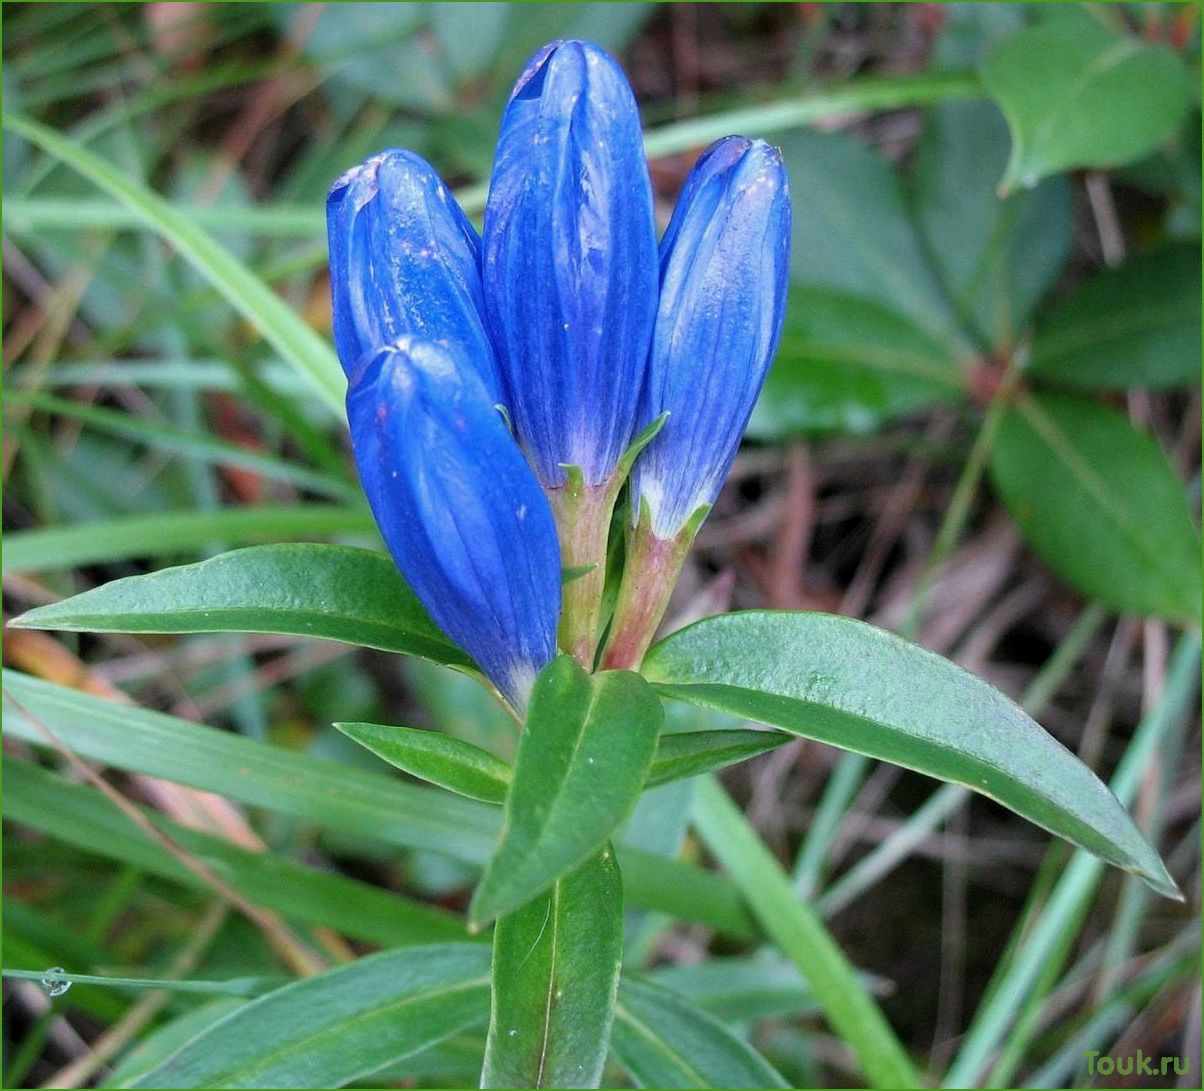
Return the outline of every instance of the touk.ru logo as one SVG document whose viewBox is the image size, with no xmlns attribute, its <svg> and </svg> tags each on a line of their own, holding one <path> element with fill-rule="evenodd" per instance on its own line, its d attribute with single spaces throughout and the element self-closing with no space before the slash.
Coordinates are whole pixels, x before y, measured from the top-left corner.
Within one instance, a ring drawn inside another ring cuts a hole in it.
<svg viewBox="0 0 1204 1091">
<path fill-rule="evenodd" d="M 1139 1050 L 1133 1055 L 1117 1057 L 1102 1055 L 1100 1051 L 1090 1051 L 1085 1054 L 1089 1075 L 1111 1076 L 1116 1075 L 1128 1076 L 1133 1075 L 1150 1077 L 1175 1075 L 1180 1076 L 1188 1075 L 1190 1068 L 1190 1058 L 1175 1056 L 1152 1057 Z"/>
</svg>

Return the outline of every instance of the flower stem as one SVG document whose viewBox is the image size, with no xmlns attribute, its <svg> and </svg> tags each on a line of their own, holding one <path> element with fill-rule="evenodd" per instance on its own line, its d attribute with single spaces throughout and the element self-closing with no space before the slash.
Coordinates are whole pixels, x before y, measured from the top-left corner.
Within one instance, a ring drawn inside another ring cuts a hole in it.
<svg viewBox="0 0 1204 1091">
<path fill-rule="evenodd" d="M 697 523 L 693 521 L 673 539 L 660 539 L 651 528 L 651 520 L 642 516 L 638 524 L 628 532 L 625 564 L 609 640 L 601 662 L 604 669 L 637 669 L 664 615 L 683 563 L 697 530 Z"/>
<path fill-rule="evenodd" d="M 602 597 L 605 581 L 608 538 L 614 505 L 619 490 L 613 479 L 595 487 L 587 485 L 573 466 L 564 485 L 548 492 L 560 539 L 562 569 L 567 573 L 562 589 L 562 610 L 557 641 L 563 651 L 574 656 L 588 672 L 593 670 L 597 648 Z"/>
</svg>

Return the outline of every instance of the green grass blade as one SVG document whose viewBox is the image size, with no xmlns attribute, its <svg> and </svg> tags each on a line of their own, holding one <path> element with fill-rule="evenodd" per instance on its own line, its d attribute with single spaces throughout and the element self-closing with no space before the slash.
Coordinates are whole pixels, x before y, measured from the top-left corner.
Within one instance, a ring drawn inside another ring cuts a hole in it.
<svg viewBox="0 0 1204 1091">
<path fill-rule="evenodd" d="M 280 984 L 278 979 L 254 977 L 232 978 L 220 980 L 172 979 L 151 979 L 67 973 L 53 970 L 26 970 L 5 968 L 1 973 L 4 978 L 56 983 L 84 983 L 118 988 L 161 989 L 179 992 L 251 997 L 261 994 L 274 985 Z"/>
<path fill-rule="evenodd" d="M 206 862 L 254 904 L 286 914 L 290 919 L 327 927 L 357 940 L 389 947 L 466 939 L 466 928 L 461 918 L 363 882 L 300 864 L 275 854 L 252 851 L 170 821 L 152 812 L 146 812 L 150 821 L 186 851 Z M 203 880 L 96 791 L 26 762 L 8 759 L 4 763 L 3 817 L 83 850 L 199 891 L 209 890 Z"/>
<path fill-rule="evenodd" d="M 722 787 L 711 777 L 698 782 L 694 820 L 704 841 L 738 887 L 764 931 L 797 966 L 811 986 L 831 1025 L 856 1055 L 867 1078 L 875 1087 L 896 1089 L 919 1088 L 924 1086 L 900 1041 L 813 909 L 798 899 L 788 877 Z"/>
<path fill-rule="evenodd" d="M 224 732 L 159 713 L 107 701 L 9 671 L 4 672 L 5 731 L 38 746 L 50 745 L 38 724 L 44 725 L 79 755 L 131 771 L 164 778 L 214 792 L 247 804 L 265 807 L 348 832 L 414 848 L 424 848 L 470 862 L 484 862 L 496 834 L 497 820 L 492 809 L 441 793 Z"/>
<path fill-rule="evenodd" d="M 67 164 L 138 215 L 143 222 L 174 246 L 240 314 L 255 326 L 274 349 L 308 379 L 341 419 L 343 412 L 344 378 L 330 346 L 300 319 L 295 312 L 244 265 L 185 214 L 154 193 L 127 177 L 109 162 L 45 126 L 26 117 L 5 115 L 2 124 Z"/>
<path fill-rule="evenodd" d="M 2 559 L 3 572 L 41 572 L 197 551 L 216 541 L 238 544 L 264 539 L 310 538 L 347 533 L 375 533 L 375 525 L 368 507 L 298 504 L 229 507 L 207 511 L 173 511 L 9 533 L 5 535 Z"/>
<path fill-rule="evenodd" d="M 16 234 L 31 234 L 61 230 L 72 231 L 144 228 L 147 222 L 146 213 L 132 203 L 123 204 L 103 199 L 78 199 L 18 196 L 6 200 L 3 215 L 4 227 Z M 244 234 L 252 233 L 277 238 L 311 238 L 321 235 L 325 228 L 323 209 L 319 204 L 309 205 L 272 204 L 242 207 L 193 206 L 175 210 L 193 224 L 208 230 Z"/>
<path fill-rule="evenodd" d="M 360 494 L 359 488 L 347 480 L 297 466 L 294 462 L 213 439 L 209 435 L 144 420 L 122 411 L 82 404 L 39 392 L 23 391 L 10 393 L 7 399 L 10 406 L 26 405 L 41 411 L 78 420 L 89 427 L 151 447 L 226 466 L 246 469 L 270 478 L 333 497 L 354 501 Z"/>
<path fill-rule="evenodd" d="M 1030 989 L 1093 898 L 1104 869 L 1099 859 L 1079 850 L 1064 869 L 1046 905 L 1035 922 L 1031 923 L 1003 979 L 994 987 L 987 1002 L 980 1007 L 958 1053 L 941 1086 L 952 1088 L 977 1086 L 977 1081 L 1012 1024 Z M 1178 719 L 1185 715 L 1194 695 L 1200 664 L 1200 649 L 1197 637 L 1182 637 L 1171 662 L 1162 699 L 1140 725 L 1112 779 L 1112 790 L 1123 803 L 1132 802 L 1147 762 Z"/>
<path fill-rule="evenodd" d="M 44 725 L 80 756 L 124 770 L 144 773 L 215 792 L 238 801 L 306 819 L 321 828 L 341 831 L 399 847 L 424 849 L 470 864 L 483 865 L 496 841 L 499 825 L 496 809 L 434 790 L 206 727 L 163 714 L 110 702 L 13 671 L 4 671 L 5 733 L 43 749 L 52 745 L 38 725 Z M 619 847 L 618 854 L 630 903 L 702 924 L 734 937 L 748 938 L 756 932 L 732 885 L 698 867 L 658 855 Z"/>
<path fill-rule="evenodd" d="M 791 98 L 785 97 L 762 104 L 719 112 L 658 127 L 645 134 L 645 151 L 650 158 L 658 158 L 705 146 L 717 139 L 735 132 L 757 137 L 803 126 L 824 118 L 854 112 L 896 109 L 961 98 L 977 98 L 985 95 L 977 76 L 972 71 L 884 77 L 877 76 L 848 80 L 839 87 L 823 88 Z"/>
</svg>

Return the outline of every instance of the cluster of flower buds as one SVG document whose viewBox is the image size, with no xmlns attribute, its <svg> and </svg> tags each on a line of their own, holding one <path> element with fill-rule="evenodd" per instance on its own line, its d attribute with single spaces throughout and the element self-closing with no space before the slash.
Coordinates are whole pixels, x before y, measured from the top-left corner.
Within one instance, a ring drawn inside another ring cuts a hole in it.
<svg viewBox="0 0 1204 1091">
<path fill-rule="evenodd" d="M 431 166 L 409 151 L 386 151 L 343 175 L 331 190 L 327 205 L 335 343 L 349 380 L 348 409 L 353 447 L 366 493 L 391 555 L 437 624 L 469 654 L 516 711 L 524 708 L 533 678 L 561 646 L 591 668 L 637 666 L 664 611 L 686 550 L 727 475 L 773 354 L 785 304 L 790 228 L 789 193 L 780 157 L 765 143 L 731 136 L 712 145 L 693 167 L 658 252 L 651 187 L 634 96 L 618 64 L 596 45 L 568 40 L 540 49 L 518 79 L 502 121 L 481 239 Z M 613 509 L 630 474 L 627 558 L 612 618 L 601 617 Z"/>
</svg>

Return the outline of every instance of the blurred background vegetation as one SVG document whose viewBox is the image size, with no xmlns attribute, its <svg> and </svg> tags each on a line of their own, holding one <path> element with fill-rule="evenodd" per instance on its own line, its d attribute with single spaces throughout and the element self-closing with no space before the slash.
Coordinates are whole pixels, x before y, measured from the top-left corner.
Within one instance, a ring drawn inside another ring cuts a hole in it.
<svg viewBox="0 0 1204 1091">
<path fill-rule="evenodd" d="M 1070 851 L 990 803 L 799 740 L 729 776 L 753 819 L 858 966 L 874 977 L 890 1018 L 920 1062 L 942 1070 L 970 1032 L 986 1060 L 962 1079 L 1082 1087 L 1084 1050 L 1199 1055 L 1200 767 L 1194 672 L 1172 667 L 1179 627 L 1198 627 L 1200 458 L 1200 29 L 1196 4 L 695 4 L 691 3 L 53 4 L 4 5 L 3 150 L 5 617 L 115 578 L 252 542 L 318 538 L 376 545 L 337 415 L 309 377 L 331 374 L 322 200 L 334 176 L 380 148 L 402 145 L 428 155 L 478 218 L 504 96 L 527 55 L 552 37 L 588 37 L 620 55 L 642 105 L 661 225 L 700 146 L 732 130 L 772 139 L 785 153 L 796 207 L 792 300 L 778 359 L 729 485 L 701 536 L 674 605 L 676 621 L 752 605 L 843 612 L 909 635 L 1001 686 L 1106 778 L 1141 722 L 1162 725 L 1134 807 L 1190 898 L 1187 908 L 1156 900 L 1115 872 L 1051 899 Z M 180 863 L 125 827 L 78 760 L 22 736 L 6 739 L 4 965 L 164 977 L 277 976 L 295 970 L 270 926 L 227 911 Z M 5 632 L 5 663 L 29 674 L 387 776 L 384 766 L 329 727 L 334 719 L 423 724 L 507 753 L 513 733 L 473 684 L 438 668 L 329 644 L 274 637 L 80 637 Z M 170 826 L 245 897 L 284 912 L 315 895 L 314 874 L 352 880 L 292 921 L 330 961 L 392 941 L 363 885 L 462 910 L 474 864 L 356 832 L 260 798 L 247 808 L 144 777 L 113 754 L 106 786 Z M 124 1083 L 232 1000 L 78 985 L 52 1002 L 34 981 L 5 982 L 4 1085 Z M 645 912 L 633 922 L 629 954 L 749 1033 L 795 1085 L 850 1083 L 850 1057 L 815 1018 L 803 984 L 750 942 Z M 631 844 L 693 859 L 688 783 L 650 793 L 628 830 Z M 474 1045 L 430 1056 L 423 1087 L 475 1079 Z M 1019 940 L 1048 935 L 1042 964 L 1017 977 Z M 218 838 L 260 853 L 269 881 L 224 856 Z M 340 929 L 339 898 L 363 919 Z"/>
</svg>

